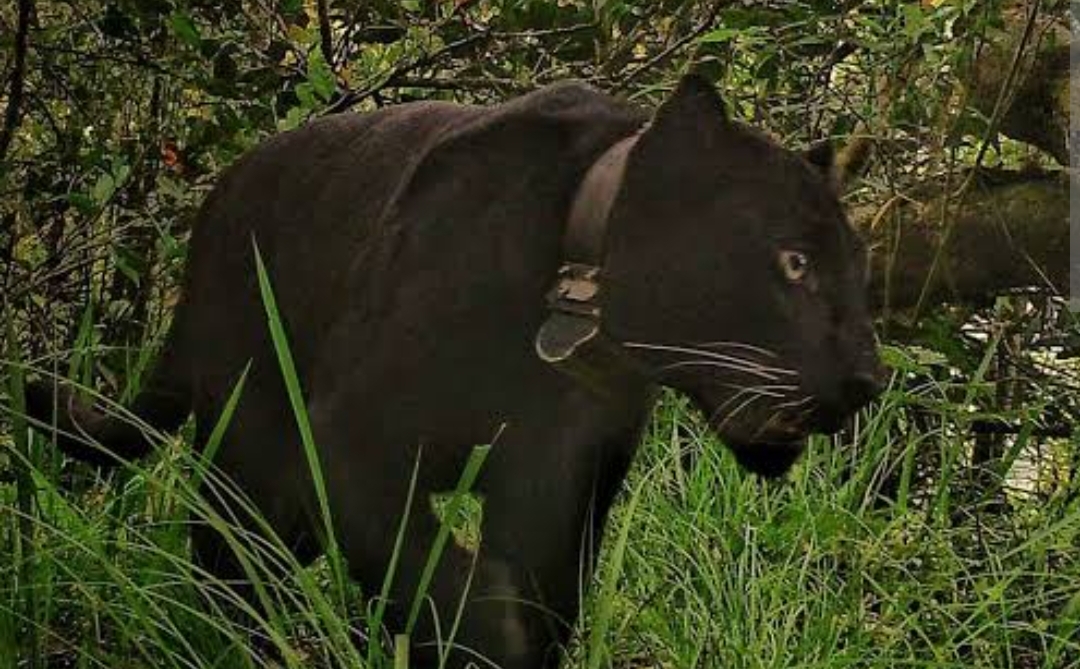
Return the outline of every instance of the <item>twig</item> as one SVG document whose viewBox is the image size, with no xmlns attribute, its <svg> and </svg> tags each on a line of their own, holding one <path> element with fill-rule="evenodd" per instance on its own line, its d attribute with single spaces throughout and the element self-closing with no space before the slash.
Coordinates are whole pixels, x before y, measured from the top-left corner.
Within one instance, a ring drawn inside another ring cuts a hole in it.
<svg viewBox="0 0 1080 669">
<path fill-rule="evenodd" d="M 621 80 L 620 85 L 625 86 L 643 73 L 663 63 L 670 57 L 689 43 L 697 39 L 712 27 L 721 9 L 727 4 L 727 0 L 719 0 L 713 3 L 705 19 L 689 33 L 684 36 L 628 74 Z"/>
<path fill-rule="evenodd" d="M 320 47 L 327 65 L 333 70 L 335 66 L 334 51 L 332 41 L 332 29 L 329 15 L 328 4 L 328 0 L 317 0 L 316 7 L 318 18 L 320 38 Z"/>
<path fill-rule="evenodd" d="M 618 42 L 599 58 L 593 78 L 597 80 L 612 81 L 616 73 L 621 72 L 633 56 L 633 50 L 643 39 L 644 34 L 651 28 L 655 28 L 657 15 L 663 7 L 662 3 L 650 3 L 648 7 L 629 30 L 621 35 Z M 687 2 L 678 7 L 672 16 L 673 25 L 682 20 L 685 13 L 692 11 L 693 3 Z"/>
<path fill-rule="evenodd" d="M 1007 111 L 1009 99 L 1014 92 L 1013 87 L 1021 67 L 1025 51 L 1033 33 L 1042 0 L 1034 0 L 1028 14 L 1023 35 L 1017 45 L 1009 71 L 1001 87 L 988 123 L 987 129 L 974 162 L 974 167 L 951 197 L 944 198 L 942 205 L 945 222 L 938 248 L 913 311 L 913 318 L 921 317 L 930 288 L 942 261 L 945 250 L 956 222 L 956 217 L 949 218 L 947 215 L 950 202 L 962 198 L 974 181 L 990 144 L 996 136 L 998 127 L 1002 118 Z"/>
<path fill-rule="evenodd" d="M 29 23 L 34 9 L 32 0 L 18 0 L 18 20 L 15 38 L 15 57 L 9 85 L 8 103 L 4 116 L 3 125 L 0 129 L 0 161 L 4 160 L 20 120 L 25 81 L 27 53 L 29 40 Z"/>
<path fill-rule="evenodd" d="M 515 31 L 501 31 L 492 33 L 492 37 L 499 39 L 530 38 L 537 38 L 567 35 L 586 30 L 594 29 L 599 25 L 594 21 L 589 21 L 581 23 L 545 29 L 538 29 Z"/>
<path fill-rule="evenodd" d="M 830 87 L 832 75 L 837 65 L 858 50 L 858 46 L 851 41 L 841 40 L 834 47 L 811 81 L 810 87 L 806 97 L 808 102 L 814 99 L 819 87 L 827 94 Z M 818 105 L 817 112 L 811 126 L 810 138 L 817 137 L 826 112 L 826 105 Z"/>
<path fill-rule="evenodd" d="M 401 65 L 372 85 L 362 87 L 355 91 L 345 93 L 343 97 L 332 103 L 323 113 L 328 115 L 340 112 L 368 97 L 376 96 L 383 89 L 394 86 L 412 86 L 439 89 L 483 90 L 495 87 L 505 87 L 517 91 L 534 90 L 534 85 L 503 78 L 476 78 L 450 81 L 437 78 L 425 78 L 410 76 L 415 70 L 431 65 L 450 51 L 455 51 L 480 39 L 500 40 L 527 39 L 541 39 L 566 36 L 593 29 L 598 25 L 594 20 L 570 25 L 551 28 L 511 31 L 483 31 L 446 46 L 442 49 L 419 59 L 415 62 Z M 354 15 L 346 35 L 350 36 L 359 15 Z M 340 58 L 345 40 L 336 47 Z M 443 24 L 460 12 L 455 12 L 439 24 Z"/>
<path fill-rule="evenodd" d="M 334 61 L 344 61 L 346 57 L 346 53 L 348 46 L 352 40 L 360 21 L 361 15 L 367 8 L 367 3 L 356 3 L 356 7 L 352 12 L 343 30 L 334 54 Z"/>
<path fill-rule="evenodd" d="M 194 81 L 189 77 L 176 71 L 169 70 L 153 60 L 145 54 L 140 52 L 133 55 L 127 55 L 113 51 L 92 52 L 79 50 L 69 47 L 38 43 L 34 49 L 39 53 L 70 55 L 78 59 L 83 64 L 93 64 L 101 62 L 109 62 L 142 68 L 151 72 L 188 82 Z"/>
<path fill-rule="evenodd" d="M 1015 91 L 1013 86 L 1019 75 L 1026 49 L 1032 37 L 1040 8 L 1040 0 L 1035 0 L 1032 4 L 1025 25 L 1024 31 L 1021 39 L 1017 44 L 1008 73 L 1000 89 L 988 122 L 986 132 L 974 162 L 975 169 L 981 166 L 990 145 L 996 136 L 998 127 L 1012 102 Z M 971 184 L 974 174 L 974 170 L 962 185 L 957 195 L 961 194 Z"/>
<path fill-rule="evenodd" d="M 486 31 L 473 34 L 448 44 L 433 52 L 410 62 L 399 65 L 388 72 L 380 76 L 378 81 L 359 90 L 346 92 L 323 111 L 321 115 L 331 115 L 343 112 L 367 98 L 387 87 L 395 85 L 399 79 L 418 69 L 432 65 L 443 57 L 491 37 L 491 33 Z"/>
<path fill-rule="evenodd" d="M 458 77 L 452 78 L 405 76 L 395 78 L 394 85 L 403 87 L 426 88 L 436 90 L 492 91 L 502 89 L 506 89 L 516 92 L 527 92 L 536 88 L 536 84 L 529 83 L 507 78 L 489 77 Z"/>
</svg>

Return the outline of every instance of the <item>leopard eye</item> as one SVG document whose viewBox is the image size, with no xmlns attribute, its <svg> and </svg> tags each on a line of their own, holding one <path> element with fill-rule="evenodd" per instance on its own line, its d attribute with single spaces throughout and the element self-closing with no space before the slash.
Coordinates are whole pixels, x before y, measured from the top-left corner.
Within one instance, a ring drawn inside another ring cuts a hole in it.
<svg viewBox="0 0 1080 669">
<path fill-rule="evenodd" d="M 780 266 L 786 278 L 793 283 L 799 283 L 803 281 L 809 272 L 810 268 L 810 261 L 806 254 L 798 251 L 785 250 L 779 253 L 779 260 Z"/>
</svg>

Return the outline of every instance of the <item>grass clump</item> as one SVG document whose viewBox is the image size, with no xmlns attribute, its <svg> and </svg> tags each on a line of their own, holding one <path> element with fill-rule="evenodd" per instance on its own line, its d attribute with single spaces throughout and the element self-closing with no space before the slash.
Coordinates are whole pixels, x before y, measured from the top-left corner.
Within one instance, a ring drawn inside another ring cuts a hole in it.
<svg viewBox="0 0 1080 669">
<path fill-rule="evenodd" d="M 891 391 L 838 438 L 812 438 L 808 453 L 784 481 L 763 481 L 742 472 L 678 396 L 665 396 L 652 422 L 622 499 L 609 521 L 605 548 L 567 664 L 571 667 L 1002 667 L 1059 669 L 1080 665 L 1080 483 L 1068 468 L 1043 468 L 1036 484 L 1010 488 L 1010 471 L 972 477 L 965 428 L 972 420 L 964 400 L 979 388 L 901 382 L 900 373 Z M 5 409 L 0 456 L 0 667 L 380 667 L 394 664 L 392 638 L 361 653 L 356 643 L 379 625 L 378 598 L 365 599 L 330 560 L 301 568 L 237 491 L 179 438 L 162 441 L 159 456 L 103 476 L 61 460 L 41 438 L 31 438 L 21 415 L 21 388 L 27 369 L 10 350 L 0 378 Z M 211 523 L 229 536 L 263 605 L 257 612 L 219 583 L 205 581 L 190 559 L 186 537 L 193 523 Z M 447 524 L 441 543 L 463 534 L 467 543 L 483 539 L 475 524 L 480 504 L 464 495 L 471 479 L 466 471 L 459 494 L 437 505 Z M 1041 444 L 1059 460 L 1077 449 L 1075 436 Z M 1014 462 L 1030 462 L 1031 443 L 1014 443 Z M 229 499 L 231 516 L 214 511 L 210 497 Z"/>
</svg>

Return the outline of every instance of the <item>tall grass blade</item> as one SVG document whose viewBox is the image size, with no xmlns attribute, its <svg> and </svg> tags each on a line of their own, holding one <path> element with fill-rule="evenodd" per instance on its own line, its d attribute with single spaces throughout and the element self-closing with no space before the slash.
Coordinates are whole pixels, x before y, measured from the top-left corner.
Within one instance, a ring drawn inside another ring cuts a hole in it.
<svg viewBox="0 0 1080 669">
<path fill-rule="evenodd" d="M 935 501 L 931 511 L 939 523 L 947 521 L 949 513 L 949 495 L 959 458 L 964 447 L 963 439 L 971 422 L 965 416 L 966 409 L 971 406 L 996 354 L 1004 331 L 998 328 L 989 341 L 978 366 L 965 388 L 964 398 L 957 416 L 957 438 L 953 440 L 943 439 L 941 444 L 943 449 L 940 480 L 935 496 Z"/>
<path fill-rule="evenodd" d="M 199 489 L 206 471 L 211 467 L 214 459 L 220 447 L 226 430 L 231 421 L 243 391 L 251 366 L 250 360 L 245 367 L 229 396 L 216 423 L 209 436 L 200 456 L 195 475 L 191 484 L 194 489 Z"/>
<path fill-rule="evenodd" d="M 394 669 L 409 669 L 409 636 L 406 634 L 399 634 L 395 636 L 394 653 Z"/>
<path fill-rule="evenodd" d="M 406 634 L 411 634 L 419 615 L 434 573 L 451 533 L 451 524 L 448 519 L 457 518 L 467 495 L 471 490 L 479 472 L 490 451 L 491 446 L 477 446 L 472 451 L 459 479 L 444 515 L 447 520 L 440 525 L 417 586 L 406 625 Z"/>
<path fill-rule="evenodd" d="M 274 347 L 300 434 L 305 454 L 312 477 L 324 527 L 326 549 L 339 591 L 342 615 L 346 614 L 345 572 L 335 533 L 323 471 L 307 411 L 297 371 L 289 346 L 282 319 L 276 303 L 269 276 L 256 241 L 252 239 L 260 290 Z"/>
<path fill-rule="evenodd" d="M 381 633 L 385 610 L 389 597 L 407 532 L 408 522 L 412 512 L 414 496 L 417 485 L 420 464 L 423 450 L 419 448 L 410 479 L 405 505 L 399 524 L 390 560 L 380 591 L 373 615 L 369 617 L 368 625 L 370 638 L 368 644 L 367 667 L 372 668 L 380 666 L 382 658 L 382 652 L 378 637 Z"/>
<path fill-rule="evenodd" d="M 595 595 L 597 603 L 589 635 L 586 660 L 588 669 L 599 669 L 605 655 L 605 639 L 611 626 L 614 614 L 617 588 L 623 568 L 630 539 L 630 532 L 633 526 L 637 507 L 642 498 L 645 484 L 652 478 L 645 474 L 632 491 L 623 510 L 624 518 L 616 541 L 610 552 L 606 572 L 599 592 Z"/>
<path fill-rule="evenodd" d="M 19 570 L 18 577 L 20 584 L 16 589 L 24 594 L 24 611 L 21 615 L 30 623 L 24 626 L 25 633 L 20 642 L 29 658 L 29 668 L 36 669 L 42 666 L 41 644 L 38 632 L 39 616 L 37 603 L 33 565 L 37 563 L 34 518 L 35 485 L 30 472 L 30 465 L 33 461 L 31 450 L 32 442 L 29 435 L 25 418 L 25 402 L 23 368 L 20 362 L 17 338 L 14 329 L 14 320 L 5 308 L 6 331 L 5 336 L 10 373 L 8 393 L 11 400 L 11 418 L 15 451 L 21 455 L 22 463 L 15 463 L 16 503 L 18 514 L 16 537 Z"/>
</svg>

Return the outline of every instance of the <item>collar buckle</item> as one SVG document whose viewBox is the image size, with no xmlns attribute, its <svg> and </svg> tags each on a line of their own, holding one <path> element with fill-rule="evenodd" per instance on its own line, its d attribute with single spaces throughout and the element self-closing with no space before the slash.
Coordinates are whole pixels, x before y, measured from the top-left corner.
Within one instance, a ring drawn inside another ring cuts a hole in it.
<svg viewBox="0 0 1080 669">
<path fill-rule="evenodd" d="M 556 284 L 548 294 L 547 299 L 548 305 L 551 310 L 593 318 L 599 321 L 600 315 L 600 307 L 597 301 L 600 291 L 599 274 L 601 269 L 597 266 L 570 262 L 560 267 Z"/>
<path fill-rule="evenodd" d="M 620 344 L 606 336 L 602 328 L 600 298 L 602 287 L 600 278 L 608 220 L 623 179 L 628 155 L 641 133 L 635 134 L 618 141 L 601 155 L 586 172 L 570 209 L 563 240 L 563 263 L 559 268 L 555 283 L 546 296 L 548 315 L 537 333 L 534 344 L 538 357 L 602 395 L 616 398 L 639 379 L 641 372 L 628 357 Z"/>
</svg>

